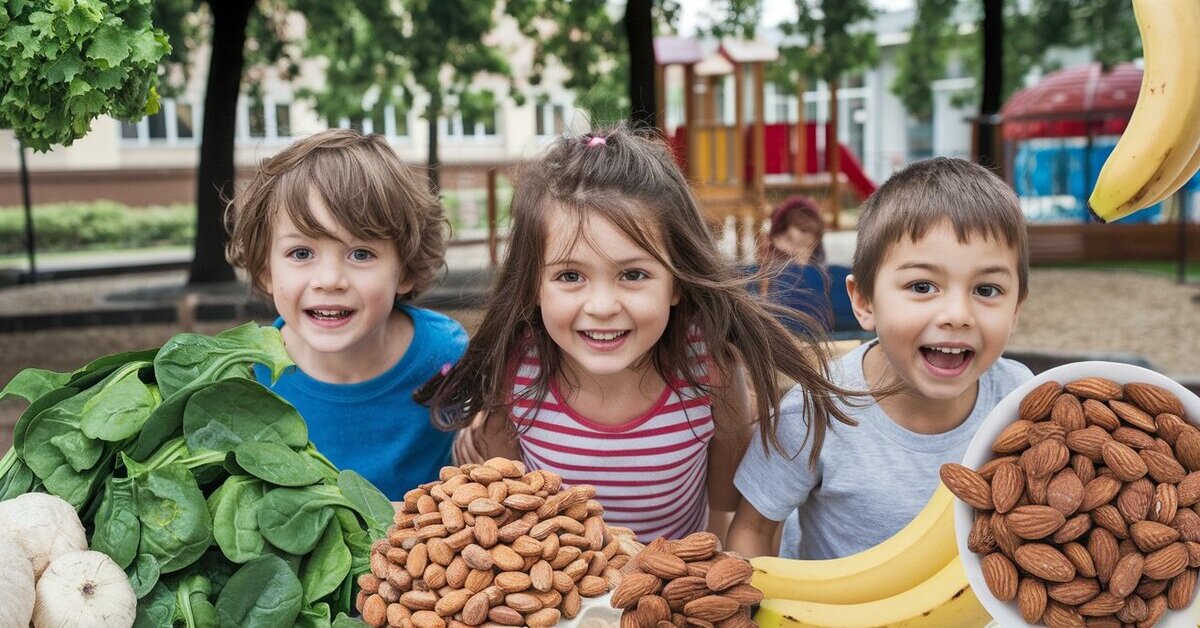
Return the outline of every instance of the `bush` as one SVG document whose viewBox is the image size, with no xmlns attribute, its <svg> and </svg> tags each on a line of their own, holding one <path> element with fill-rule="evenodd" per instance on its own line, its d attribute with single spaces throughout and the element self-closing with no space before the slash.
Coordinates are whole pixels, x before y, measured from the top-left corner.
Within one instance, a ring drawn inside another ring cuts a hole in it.
<svg viewBox="0 0 1200 628">
<path fill-rule="evenodd" d="M 107 250 L 137 248 L 166 245 L 189 245 L 193 242 L 195 230 L 195 208 L 191 205 L 154 206 L 134 208 L 110 201 L 86 202 L 37 205 L 33 208 L 36 246 L 38 252 L 56 252 L 86 250 Z M 23 207 L 0 207 L 0 255 L 19 254 L 25 252 L 25 221 Z"/>
</svg>

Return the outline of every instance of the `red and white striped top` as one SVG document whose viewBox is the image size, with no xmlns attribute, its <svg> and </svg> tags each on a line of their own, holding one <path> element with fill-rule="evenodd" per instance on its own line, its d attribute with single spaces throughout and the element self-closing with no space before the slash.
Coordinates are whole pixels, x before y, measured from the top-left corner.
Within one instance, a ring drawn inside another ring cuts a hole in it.
<svg viewBox="0 0 1200 628">
<path fill-rule="evenodd" d="M 543 402 L 528 393 L 542 365 L 534 350 L 520 359 L 513 380 L 514 403 L 509 416 L 517 427 L 523 460 L 529 469 L 545 469 L 561 475 L 565 484 L 588 484 L 596 487 L 596 498 L 603 506 L 606 523 L 631 528 L 642 542 L 649 542 L 658 537 L 679 538 L 707 527 L 707 449 L 714 433 L 710 396 L 678 377 L 670 381 L 654 405 L 641 416 L 620 425 L 605 425 L 588 419 L 566 405 L 553 377 Z M 707 384 L 709 361 L 706 343 L 698 335 L 689 335 L 689 360 L 699 383 Z"/>
</svg>

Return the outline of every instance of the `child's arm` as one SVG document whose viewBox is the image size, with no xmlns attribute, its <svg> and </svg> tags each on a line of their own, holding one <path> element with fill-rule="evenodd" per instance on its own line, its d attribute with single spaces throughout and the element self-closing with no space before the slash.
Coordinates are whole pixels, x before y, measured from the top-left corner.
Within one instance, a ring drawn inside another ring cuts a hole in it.
<svg viewBox="0 0 1200 628">
<path fill-rule="evenodd" d="M 516 432 L 503 415 L 485 414 L 481 412 L 472 420 L 470 425 L 457 432 L 453 447 L 454 464 L 459 465 L 471 463 L 481 464 L 492 457 L 501 457 L 513 460 L 520 460 L 521 454 Z"/>
<path fill-rule="evenodd" d="M 726 547 L 747 557 L 766 556 L 777 556 L 776 533 L 780 523 L 764 517 L 754 506 L 747 501 L 742 501 L 739 505 L 733 519 L 727 538 Z"/>
<path fill-rule="evenodd" d="M 709 523 L 707 529 L 724 541 L 730 523 L 730 515 L 737 507 L 741 499 L 733 480 L 738 466 L 753 435 L 752 409 L 753 405 L 742 367 L 738 365 L 724 378 L 713 372 L 713 418 L 716 431 L 708 449 L 707 488 L 709 503 Z"/>
</svg>

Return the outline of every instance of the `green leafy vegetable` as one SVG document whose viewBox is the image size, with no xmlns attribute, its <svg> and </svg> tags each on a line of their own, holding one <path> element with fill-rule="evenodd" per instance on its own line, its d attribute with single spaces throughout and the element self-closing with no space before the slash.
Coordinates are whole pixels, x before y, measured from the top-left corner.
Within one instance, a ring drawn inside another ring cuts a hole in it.
<svg viewBox="0 0 1200 628">
<path fill-rule="evenodd" d="M 216 605 L 222 626 L 253 626 L 257 628 L 291 628 L 299 615 L 303 602 L 303 593 L 301 583 L 287 563 L 277 556 L 268 555 L 249 562 L 236 572 L 221 592 Z"/>
</svg>

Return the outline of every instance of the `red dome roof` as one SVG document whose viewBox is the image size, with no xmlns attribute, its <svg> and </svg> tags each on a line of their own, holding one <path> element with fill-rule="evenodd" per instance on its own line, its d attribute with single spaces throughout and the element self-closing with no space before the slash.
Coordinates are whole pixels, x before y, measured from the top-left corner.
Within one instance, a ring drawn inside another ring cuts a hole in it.
<svg viewBox="0 0 1200 628">
<path fill-rule="evenodd" d="M 1080 137 L 1088 135 L 1118 135 L 1124 130 L 1137 99 L 1142 78 L 1142 70 L 1131 63 L 1121 63 L 1102 73 L 1101 64 L 1097 62 L 1066 69 L 1046 75 L 1038 84 L 1015 93 L 1002 108 L 1005 139 L 1026 139 L 1044 137 Z"/>
</svg>

